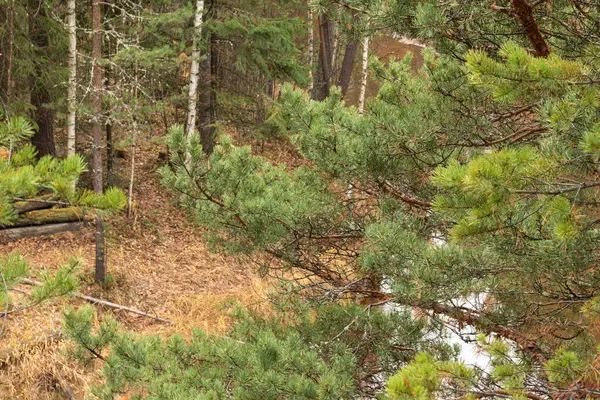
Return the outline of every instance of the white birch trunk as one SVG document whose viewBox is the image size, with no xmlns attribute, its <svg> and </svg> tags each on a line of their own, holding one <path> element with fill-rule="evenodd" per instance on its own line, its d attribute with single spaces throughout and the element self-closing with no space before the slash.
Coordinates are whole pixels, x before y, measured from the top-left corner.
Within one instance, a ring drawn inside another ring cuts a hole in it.
<svg viewBox="0 0 600 400">
<path fill-rule="evenodd" d="M 363 41 L 362 64 L 362 76 L 360 90 L 358 106 L 358 113 L 362 116 L 364 112 L 365 98 L 367 85 L 368 69 L 368 59 L 369 43 L 369 39 L 366 35 Z"/>
<path fill-rule="evenodd" d="M 331 81 L 332 82 L 336 82 L 337 81 L 333 79 L 334 76 L 337 72 L 336 63 L 337 65 L 337 58 L 339 39 L 339 29 L 333 24 L 331 25 L 335 28 L 333 28 L 333 40 L 332 49 L 331 70 L 332 76 L 330 77 Z M 330 83 L 332 85 L 335 83 Z"/>
<path fill-rule="evenodd" d="M 133 131 L 131 147 L 130 173 L 129 180 L 127 213 L 128 217 L 131 221 L 133 215 L 133 192 L 135 177 L 136 148 L 137 146 L 137 120 L 134 113 L 132 116 L 132 123 Z M 139 82 L 139 66 L 137 58 L 134 64 L 134 82 L 133 97 L 134 97 L 136 106 L 137 106 Z M 139 34 L 141 26 L 140 25 L 140 14 L 137 15 L 136 38 L 136 47 L 139 48 Z M 133 227 L 135 224 L 135 218 L 131 222 Z"/>
<path fill-rule="evenodd" d="M 309 92 L 313 90 L 314 84 L 313 70 L 314 50 L 314 13 L 309 9 L 308 22 L 309 22 L 308 43 L 309 68 L 309 84 L 308 88 Z"/>
<path fill-rule="evenodd" d="M 194 133 L 195 129 L 197 102 L 197 92 L 199 76 L 200 62 L 200 51 L 198 46 L 198 42 L 201 38 L 202 26 L 202 20 L 204 5 L 204 0 L 196 0 L 196 6 L 194 24 L 194 30 L 192 60 L 190 74 L 190 81 L 188 93 L 188 109 L 186 125 L 186 134 L 189 141 Z"/>
<path fill-rule="evenodd" d="M 69 49 L 68 64 L 69 74 L 67 100 L 68 106 L 67 129 L 67 156 L 71 156 L 76 154 L 76 130 L 75 132 L 77 107 L 76 98 L 76 85 L 77 63 L 77 53 L 75 0 L 68 0 L 67 7 L 68 12 L 67 21 L 67 30 L 69 41 Z"/>
</svg>

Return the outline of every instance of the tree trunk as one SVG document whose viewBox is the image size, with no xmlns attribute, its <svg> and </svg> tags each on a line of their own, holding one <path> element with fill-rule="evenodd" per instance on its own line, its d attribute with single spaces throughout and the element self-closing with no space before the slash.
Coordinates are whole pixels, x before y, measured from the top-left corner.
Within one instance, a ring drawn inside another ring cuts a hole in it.
<svg viewBox="0 0 600 400">
<path fill-rule="evenodd" d="M 347 43 L 342 64 L 342 67 L 340 72 L 338 84 L 340 87 L 343 95 L 345 95 L 348 89 L 352 74 L 357 53 L 358 45 L 358 40 L 355 36 Z"/>
<path fill-rule="evenodd" d="M 9 110 L 12 100 L 12 91 L 13 87 L 12 76 L 12 72 L 14 52 L 14 30 L 15 4 L 14 0 L 11 0 L 9 4 L 7 12 L 8 26 L 8 30 L 7 34 L 8 38 L 8 48 L 6 71 L 6 109 Z"/>
<path fill-rule="evenodd" d="M 31 104 L 35 110 L 33 116 L 38 128 L 31 140 L 32 144 L 37 148 L 39 158 L 48 155 L 56 156 L 54 138 L 54 110 L 47 106 L 52 100 L 46 86 L 47 82 L 44 79 L 44 74 L 40 60 L 43 59 L 42 54 L 37 54 L 34 58 L 34 74 L 30 77 L 31 93 Z M 46 14 L 45 7 L 43 0 L 28 0 L 29 28 L 30 39 L 35 53 L 41 52 L 47 48 L 49 44 L 48 33 L 40 19 L 45 18 Z"/>
<path fill-rule="evenodd" d="M 314 86 L 313 66 L 314 54 L 314 13 L 309 8 L 308 15 L 308 22 L 309 26 L 308 37 L 308 43 L 309 77 L 309 83 L 308 88 L 309 94 L 313 90 Z"/>
<path fill-rule="evenodd" d="M 212 33 L 209 40 L 209 47 L 205 58 L 202 62 L 201 74 L 202 78 L 202 89 L 200 93 L 199 118 L 199 129 L 203 150 L 206 155 L 210 155 L 214 148 L 215 133 L 216 129 L 214 125 L 217 119 L 216 104 L 218 61 L 216 36 Z M 205 16 L 205 19 L 214 18 L 215 8 L 214 0 L 211 0 L 208 11 Z"/>
<path fill-rule="evenodd" d="M 131 147 L 130 172 L 128 191 L 128 200 L 127 211 L 128 217 L 132 222 L 132 226 L 136 219 L 132 220 L 133 212 L 133 191 L 135 176 L 136 149 L 137 145 L 137 118 L 135 113 L 132 113 L 132 123 L 133 131 Z M 137 107 L 139 80 L 139 66 L 137 58 L 134 62 L 134 79 L 133 98 L 135 106 Z M 136 46 L 139 46 L 140 40 L 140 35 L 141 21 L 139 13 L 137 16 L 137 22 L 135 34 Z M 168 131 L 168 125 L 165 121 L 165 131 Z M 163 112 L 164 118 L 166 121 L 166 112 Z M 163 107 L 164 109 L 164 102 Z"/>
<path fill-rule="evenodd" d="M 92 0 L 92 83 L 93 87 L 92 102 L 92 106 L 95 116 L 92 127 L 93 141 L 92 151 L 93 155 L 93 185 L 95 193 L 103 193 L 103 178 L 102 141 L 102 126 L 101 122 L 98 118 L 102 115 L 102 92 L 103 88 L 102 75 L 102 71 L 98 62 L 102 55 L 101 11 L 100 6 L 102 0 Z M 105 282 L 105 248 L 104 225 L 102 217 L 97 215 L 95 220 L 96 224 L 96 246 L 95 269 L 95 279 L 96 283 L 101 284 Z"/>
<path fill-rule="evenodd" d="M 104 223 L 102 217 L 96 216 L 95 222 L 96 226 L 95 236 L 96 236 L 95 244 L 96 249 L 95 258 L 95 282 L 100 285 L 104 283 L 106 278 L 105 246 L 105 234 Z"/>
<path fill-rule="evenodd" d="M 67 127 L 67 156 L 71 156 L 76 154 L 76 124 L 77 104 L 76 100 L 77 70 L 77 48 L 76 25 L 76 17 L 75 0 L 68 0 L 67 5 L 68 12 L 67 21 L 67 29 L 69 41 L 69 50 L 68 63 L 69 75 L 67 101 L 68 108 Z"/>
<path fill-rule="evenodd" d="M 106 148 L 106 185 L 110 186 L 113 180 L 112 178 L 114 154 L 113 137 L 112 126 L 110 118 L 111 116 L 111 110 L 109 104 L 105 112 L 105 126 Z M 110 91 L 111 68 L 109 63 L 106 68 L 104 76 L 104 88 L 107 93 Z M 106 45 L 103 47 L 104 59 L 109 59 L 111 52 L 111 40 L 110 35 L 105 35 Z M 111 18 L 109 14 L 110 8 L 110 0 L 104 0 L 104 20 L 105 22 Z"/>
<path fill-rule="evenodd" d="M 188 140 L 190 140 L 195 131 L 196 119 L 197 95 L 198 79 L 199 81 L 200 52 L 198 43 L 201 39 L 202 23 L 202 19 L 204 8 L 204 0 L 197 0 L 194 21 L 194 32 L 192 48 L 192 58 L 190 74 L 190 80 L 188 92 L 188 110 L 186 124 L 186 133 Z"/>
<path fill-rule="evenodd" d="M 318 22 L 320 43 L 319 52 L 319 73 L 317 82 L 318 86 L 315 91 L 314 98 L 318 100 L 322 100 L 329 96 L 330 84 L 332 76 L 332 53 L 333 39 L 332 35 L 333 31 L 333 22 L 324 14 L 319 15 L 319 24 Z"/>
<path fill-rule="evenodd" d="M 358 113 L 363 116 L 364 110 L 365 100 L 367 84 L 368 80 L 367 81 L 368 75 L 368 59 L 369 43 L 369 39 L 366 35 L 363 40 L 362 59 L 362 74 L 360 90 L 358 108 Z"/>
</svg>

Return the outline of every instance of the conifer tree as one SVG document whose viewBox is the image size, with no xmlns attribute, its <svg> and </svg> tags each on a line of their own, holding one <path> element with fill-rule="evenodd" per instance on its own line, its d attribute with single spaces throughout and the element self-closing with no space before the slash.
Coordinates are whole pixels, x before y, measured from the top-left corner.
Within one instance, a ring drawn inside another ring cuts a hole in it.
<svg viewBox="0 0 600 400">
<path fill-rule="evenodd" d="M 101 397 L 133 389 L 150 397 L 317 398 L 359 398 L 384 393 L 391 399 L 482 398 L 556 399 L 600 397 L 596 371 L 600 358 L 594 333 L 598 320 L 598 163 L 600 152 L 597 45 L 587 39 L 597 37 L 598 9 L 578 1 L 528 3 L 514 0 L 498 6 L 497 2 L 393 2 L 384 11 L 371 8 L 366 15 L 426 40 L 433 48 L 424 51 L 424 69 L 413 72 L 410 57 L 386 65 L 373 59 L 370 72 L 383 86 L 362 113 L 344 103 L 340 89 L 332 86 L 323 101 L 314 101 L 304 92 L 287 84 L 268 124 L 288 136 L 307 162 L 296 169 L 277 165 L 224 137 L 210 155 L 203 152 L 200 136 L 186 137 L 182 125 L 173 126 L 168 139 L 172 165 L 160 169 L 163 180 L 197 224 L 207 227 L 207 236 L 214 248 L 253 258 L 263 254 L 261 272 L 284 280 L 284 294 L 300 296 L 287 323 L 254 319 L 248 327 L 244 320 L 224 339 L 199 335 L 189 343 L 173 337 L 167 344 L 156 338 L 135 338 L 118 332 L 109 320 L 95 335 L 90 311 L 67 313 L 66 328 L 86 353 L 106 361 L 108 384 Z M 465 336 L 465 326 L 475 330 L 481 349 L 491 357 L 491 369 L 469 368 L 442 345 L 423 350 L 425 341 L 443 340 L 446 326 Z M 247 34 L 251 44 L 264 44 L 260 34 L 276 32 L 277 25 L 259 26 L 235 22 L 214 25 L 220 35 Z M 284 66 L 260 51 L 246 53 L 261 72 Z M 321 16 L 321 62 L 330 60 L 327 16 Z M 392 330 L 383 335 L 371 328 L 376 321 Z M 405 312 L 416 309 L 428 322 L 417 321 Z M 354 196 L 342 193 L 350 182 Z M 334 377 L 320 373 L 328 368 L 336 373 Z M 306 356 L 311 366 L 297 363 Z"/>
</svg>

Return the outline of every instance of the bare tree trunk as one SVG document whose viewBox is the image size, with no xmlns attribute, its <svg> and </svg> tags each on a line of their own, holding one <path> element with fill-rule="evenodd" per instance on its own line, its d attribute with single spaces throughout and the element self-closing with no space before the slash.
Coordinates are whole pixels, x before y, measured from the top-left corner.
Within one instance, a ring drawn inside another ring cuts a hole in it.
<svg viewBox="0 0 600 400">
<path fill-rule="evenodd" d="M 336 74 L 337 70 L 338 47 L 339 45 L 339 31 L 336 27 L 334 22 L 332 20 L 330 25 L 332 41 L 331 56 L 331 72 L 330 83 L 331 83 L 334 75 Z"/>
<path fill-rule="evenodd" d="M 186 124 L 186 133 L 188 140 L 191 138 L 195 130 L 197 99 L 197 92 L 199 73 L 200 59 L 200 52 L 198 42 L 201 38 L 202 24 L 202 17 L 204 9 L 204 0 L 196 0 L 196 6 L 194 24 L 194 33 L 192 49 L 192 59 L 190 75 L 190 80 L 188 94 L 188 110 Z"/>
<path fill-rule="evenodd" d="M 105 113 L 105 126 L 106 148 L 106 183 L 107 187 L 111 185 L 113 180 L 114 141 L 111 120 L 111 107 L 109 103 Z M 104 76 L 104 88 L 107 93 L 110 91 L 111 67 L 108 63 Z M 103 46 L 104 58 L 109 60 L 111 53 L 111 39 L 110 35 L 105 35 L 106 45 Z M 104 19 L 105 23 L 112 17 L 108 14 L 111 9 L 110 0 L 104 0 L 103 4 L 104 14 Z"/>
<path fill-rule="evenodd" d="M 309 82 L 308 91 L 311 92 L 314 86 L 313 68 L 314 52 L 314 15 L 313 11 L 309 9 L 308 18 L 309 29 L 308 36 L 308 47 L 309 69 Z"/>
<path fill-rule="evenodd" d="M 128 191 L 128 202 L 127 209 L 128 217 L 131 221 L 133 214 L 133 191 L 135 175 L 135 165 L 137 141 L 137 121 L 135 113 L 132 116 L 133 133 L 131 149 L 130 173 Z M 137 107 L 138 90 L 139 80 L 138 81 L 139 67 L 137 57 L 134 63 L 134 81 L 133 98 Z M 139 35 L 140 29 L 140 16 L 137 14 L 136 41 L 136 46 L 139 46 L 140 39 Z M 165 130 L 168 130 L 167 124 L 165 121 Z M 166 113 L 163 113 L 164 117 L 166 120 Z M 132 226 L 135 222 L 135 218 L 132 223 Z"/>
<path fill-rule="evenodd" d="M 102 55 L 101 11 L 100 6 L 102 0 L 92 0 L 92 83 L 93 87 L 92 102 L 92 108 L 95 114 L 92 126 L 93 142 L 92 150 L 93 156 L 93 185 L 95 193 L 103 193 L 103 173 L 102 146 L 102 125 L 99 119 L 102 114 L 102 71 L 98 62 Z M 99 284 L 103 284 L 105 280 L 105 248 L 104 225 L 102 217 L 97 215 L 95 220 L 96 224 L 96 246 L 95 269 L 95 281 Z"/>
<path fill-rule="evenodd" d="M 43 54 L 37 54 L 34 58 L 34 72 L 30 78 L 31 92 L 31 104 L 35 110 L 33 116 L 38 128 L 31 140 L 32 144 L 36 147 L 39 157 L 56 154 L 54 139 L 54 110 L 47 105 L 52 101 L 48 90 L 44 72 L 39 60 L 43 58 Z M 46 9 L 43 0 L 28 0 L 29 27 L 29 34 L 35 52 L 43 52 L 49 45 L 49 39 L 45 24 L 40 20 L 46 16 Z"/>
<path fill-rule="evenodd" d="M 6 108 L 8 109 L 12 101 L 12 90 L 13 86 L 12 77 L 12 73 L 14 50 L 14 24 L 15 8 L 15 4 L 14 0 L 11 0 L 8 10 L 8 52 L 7 56 L 6 79 Z"/>
<path fill-rule="evenodd" d="M 76 25 L 76 17 L 75 0 L 68 0 L 67 7 L 68 11 L 67 22 L 67 29 L 69 41 L 69 52 L 68 63 L 69 75 L 67 100 L 68 106 L 67 129 L 67 156 L 71 156 L 76 154 L 76 123 L 77 105 L 76 101 L 77 67 L 77 48 Z"/>
<path fill-rule="evenodd" d="M 332 50 L 333 40 L 332 36 L 333 30 L 332 23 L 329 19 L 326 14 L 320 14 L 318 23 L 320 44 L 319 49 L 319 73 L 318 86 L 316 89 L 313 97 L 318 100 L 322 100 L 329 96 L 330 85 L 332 74 Z"/>
<path fill-rule="evenodd" d="M 358 108 L 358 113 L 362 116 L 364 112 L 365 98 L 367 85 L 368 71 L 368 59 L 369 43 L 369 39 L 366 35 L 363 40 L 362 61 L 362 76 L 360 90 Z"/>
<path fill-rule="evenodd" d="M 199 116 L 198 120 L 199 128 L 203 150 L 206 155 L 210 155 L 213 151 L 216 131 L 215 124 L 217 117 L 217 108 L 216 99 L 218 76 L 218 60 L 216 36 L 211 33 L 209 41 L 209 47 L 207 51 L 205 59 L 203 60 L 200 75 L 202 79 L 202 89 L 200 92 Z M 215 4 L 215 0 L 210 0 L 209 7 L 204 19 L 214 18 L 216 10 Z"/>
<path fill-rule="evenodd" d="M 340 87 L 343 95 L 345 95 L 349 86 L 352 74 L 357 53 L 358 45 L 358 40 L 355 36 L 347 43 L 342 64 L 342 67 L 340 72 L 338 84 Z"/>
</svg>

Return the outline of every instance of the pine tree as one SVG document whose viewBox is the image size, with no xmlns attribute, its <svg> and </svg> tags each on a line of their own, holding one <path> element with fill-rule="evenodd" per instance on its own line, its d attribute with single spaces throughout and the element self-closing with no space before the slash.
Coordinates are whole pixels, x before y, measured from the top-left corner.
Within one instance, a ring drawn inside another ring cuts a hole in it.
<svg viewBox="0 0 600 400">
<path fill-rule="evenodd" d="M 600 396 L 597 369 L 600 358 L 594 336 L 598 318 L 597 226 L 598 166 L 600 155 L 598 49 L 589 38 L 597 38 L 598 8 L 576 1 L 528 3 L 516 0 L 499 5 L 495 2 L 394 2 L 380 9 L 365 7 L 365 16 L 426 40 L 433 48 L 424 51 L 424 69 L 413 72 L 410 57 L 385 65 L 373 59 L 370 72 L 383 86 L 364 111 L 345 105 L 340 88 L 328 87 L 333 62 L 329 26 L 332 4 L 319 4 L 321 33 L 321 72 L 329 95 L 317 102 L 305 92 L 286 84 L 268 122 L 269 128 L 288 136 L 308 162 L 296 169 L 275 164 L 224 136 L 211 154 L 204 152 L 200 135 L 186 136 L 182 125 L 173 125 L 168 140 L 171 164 L 160 170 L 163 181 L 195 222 L 207 228 L 207 236 L 214 248 L 250 258 L 266 254 L 260 272 L 281 278 L 288 313 L 279 310 L 281 319 L 243 318 L 225 338 L 198 333 L 192 340 L 139 338 L 121 332 L 110 319 L 94 332 L 92 311 L 67 312 L 65 328 L 84 353 L 105 361 L 107 385 L 95 394 L 105 398 L 130 390 L 149 398 L 198 397 L 271 398 L 358 398 L 386 393 L 390 399 L 483 398 L 594 398 Z M 240 19 L 208 21 L 206 32 L 239 40 L 239 66 L 281 79 L 300 73 L 295 61 L 282 60 L 281 55 L 294 53 L 292 21 Z M 452 350 L 436 342 L 444 339 L 444 326 L 462 332 L 466 326 L 476 331 L 481 349 L 491 357 L 490 371 L 464 366 Z M 407 313 L 412 309 L 425 316 L 426 321 L 415 320 Z M 344 194 L 349 183 L 354 195 Z"/>
</svg>

